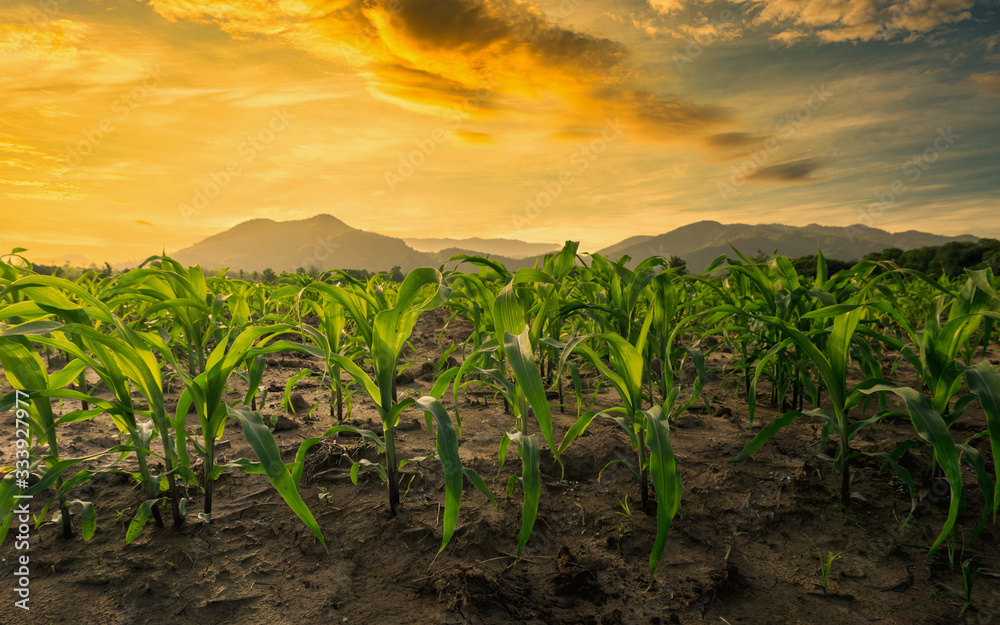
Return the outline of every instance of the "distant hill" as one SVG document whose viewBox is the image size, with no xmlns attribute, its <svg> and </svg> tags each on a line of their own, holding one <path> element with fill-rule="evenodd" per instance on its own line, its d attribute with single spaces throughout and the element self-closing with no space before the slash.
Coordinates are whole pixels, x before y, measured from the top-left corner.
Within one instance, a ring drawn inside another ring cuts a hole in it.
<svg viewBox="0 0 1000 625">
<path fill-rule="evenodd" d="M 471 253 L 496 257 L 501 256 L 515 259 L 534 258 L 540 255 L 560 250 L 563 245 L 550 243 L 531 243 L 513 239 L 494 238 L 488 239 L 474 237 L 465 239 L 439 238 L 410 238 L 404 239 L 405 243 L 418 251 L 436 253 L 445 250 L 461 250 L 465 253 Z"/>
<path fill-rule="evenodd" d="M 256 219 L 245 222 L 173 254 L 174 258 L 184 264 L 198 264 L 207 269 L 231 268 L 235 270 L 262 271 L 268 267 L 276 271 L 294 271 L 300 267 L 307 269 L 314 266 L 322 270 L 335 268 L 386 271 L 397 265 L 405 272 L 415 267 L 433 264 L 428 256 L 409 247 L 402 240 L 352 228 L 335 217 L 323 214 L 304 220 L 278 222 L 267 219 Z"/>
<path fill-rule="evenodd" d="M 449 248 L 440 251 L 426 254 L 433 260 L 427 264 L 431 266 L 439 266 L 446 263 L 454 256 L 462 254 L 470 256 L 484 256 L 494 261 L 502 263 L 504 267 L 511 271 L 527 267 L 535 267 L 537 256 L 525 258 L 514 258 L 493 254 L 487 254 L 476 250 Z M 465 272 L 477 271 L 474 267 L 466 263 L 448 263 L 448 269 L 458 268 Z"/>
<path fill-rule="evenodd" d="M 448 240 L 464 244 L 430 252 L 418 251 L 403 240 L 357 229 L 330 215 L 319 215 L 303 220 L 279 222 L 267 219 L 252 219 L 172 254 L 175 259 L 187 265 L 198 264 L 207 269 L 295 271 L 299 268 L 389 270 L 397 265 L 405 272 L 417 266 L 440 266 L 456 254 L 483 255 L 501 262 L 510 270 L 534 266 L 537 256 L 518 257 L 529 250 L 555 251 L 558 246 L 501 239 L 409 239 L 428 249 Z M 760 250 L 769 255 L 775 251 L 791 258 L 809 256 L 821 248 L 827 257 L 848 261 L 861 259 L 867 254 L 891 248 L 906 250 L 956 241 L 977 241 L 975 236 L 948 237 L 912 231 L 894 233 L 868 228 L 852 242 L 843 228 L 813 225 L 805 226 L 723 224 L 713 221 L 702 221 L 656 236 L 634 236 L 600 251 L 613 259 L 629 254 L 634 263 L 651 255 L 680 256 L 687 261 L 689 271 L 700 272 L 715 258 L 723 254 L 732 254 L 729 243 L 750 257 Z"/>
<path fill-rule="evenodd" d="M 661 235 L 630 237 L 599 252 L 614 259 L 628 254 L 633 264 L 651 255 L 667 256 L 676 255 L 687 261 L 689 271 L 697 273 L 703 270 L 717 257 L 723 254 L 733 255 L 730 244 L 748 256 L 753 256 L 759 250 L 769 255 L 776 251 L 780 254 L 792 258 L 813 255 L 820 248 L 826 257 L 848 261 L 861 259 L 867 254 L 894 247 L 905 250 L 957 241 L 977 241 L 978 237 L 967 235 L 951 237 L 913 231 L 894 233 L 868 227 L 860 234 L 852 232 L 853 242 L 842 227 L 823 226 L 815 224 L 799 227 L 776 224 L 753 225 L 741 224 L 724 224 L 714 221 L 703 221 L 681 227 Z"/>
</svg>

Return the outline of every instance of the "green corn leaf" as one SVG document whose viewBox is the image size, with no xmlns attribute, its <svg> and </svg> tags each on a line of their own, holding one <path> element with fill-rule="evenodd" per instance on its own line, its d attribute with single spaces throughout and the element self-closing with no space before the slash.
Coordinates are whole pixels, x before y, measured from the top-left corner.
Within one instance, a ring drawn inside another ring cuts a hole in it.
<svg viewBox="0 0 1000 625">
<path fill-rule="evenodd" d="M 649 470 L 652 483 L 657 494 L 657 532 L 649 562 L 650 584 L 652 584 L 657 564 L 662 554 L 670 529 L 672 521 L 680 507 L 682 495 L 682 484 L 670 443 L 668 422 L 658 405 L 648 410 L 644 411 L 648 425 L 646 442 L 649 448 Z"/>
<path fill-rule="evenodd" d="M 942 416 L 936 412 L 926 398 L 916 390 L 906 387 L 896 387 L 881 385 L 862 391 L 866 393 L 889 392 L 896 394 L 905 402 L 914 427 L 918 434 L 934 448 L 934 458 L 944 471 L 947 480 L 951 488 L 951 500 L 948 517 L 940 534 L 929 549 L 927 555 L 928 559 L 945 540 L 952 530 L 957 520 L 963 493 L 962 477 L 956 445 L 950 434 Z"/>
<path fill-rule="evenodd" d="M 986 415 L 995 475 L 994 479 L 993 508 L 994 521 L 1000 506 L 1000 376 L 990 363 L 986 361 L 982 361 L 970 367 L 960 366 L 964 372 L 966 382 L 972 394 L 976 396 Z"/>
<path fill-rule="evenodd" d="M 436 441 L 437 456 L 441 463 L 444 471 L 446 500 L 443 521 L 442 541 L 438 551 L 438 555 L 444 550 L 451 538 L 457 525 L 462 496 L 463 478 L 463 470 L 459 454 L 457 434 L 446 409 L 434 398 L 427 395 L 416 400 L 417 405 L 432 416 L 437 426 Z"/>
<path fill-rule="evenodd" d="M 601 415 L 604 411 L 601 412 L 589 411 L 579 418 L 567 431 L 560 445 L 558 450 L 560 454 L 564 453 L 571 443 L 585 432 L 587 428 L 596 417 Z"/>
<path fill-rule="evenodd" d="M 483 480 L 473 468 L 463 468 L 463 472 L 473 485 L 478 490 L 488 498 L 494 506 L 498 506 L 497 502 L 484 480 Z"/>
<path fill-rule="evenodd" d="M 143 502 L 140 506 L 133 520 L 131 521 L 127 530 L 125 542 L 130 545 L 135 539 L 150 520 L 151 509 L 154 504 L 157 503 L 158 499 L 151 499 Z"/>
<path fill-rule="evenodd" d="M 314 534 L 321 543 L 327 549 L 320 527 L 299 493 L 297 486 L 281 458 L 277 444 L 270 431 L 263 422 L 259 413 L 242 406 L 229 408 L 230 414 L 239 418 L 247 441 L 265 470 L 269 480 L 293 511 Z"/>
<path fill-rule="evenodd" d="M 544 437 L 558 462 L 562 464 L 560 454 L 554 440 L 551 412 L 541 376 L 536 363 L 533 359 L 527 329 L 516 336 L 505 333 L 504 349 L 511 367 L 518 382 L 518 387 L 525 397 L 530 405 Z"/>
<path fill-rule="evenodd" d="M 33 320 L 9 328 L 0 333 L 0 338 L 13 336 L 36 335 L 46 335 L 53 331 L 61 328 L 63 324 L 59 322 L 43 320 Z"/>
<path fill-rule="evenodd" d="M 538 440 L 536 435 L 524 436 L 519 433 L 508 434 L 512 441 L 519 444 L 522 458 L 522 477 L 521 481 L 524 494 L 524 499 L 522 511 L 522 526 L 519 533 L 516 554 L 516 559 L 520 558 L 524 547 L 530 537 L 537 515 L 541 492 L 540 459 Z"/>
<path fill-rule="evenodd" d="M 85 542 L 89 542 L 93 536 L 96 530 L 96 511 L 92 502 L 86 502 L 79 500 L 67 501 L 67 505 L 82 505 L 82 513 L 81 517 L 82 523 L 82 536 Z"/>
<path fill-rule="evenodd" d="M 519 482 L 519 478 L 515 475 L 511 475 L 508 479 L 505 490 L 505 495 L 508 500 L 513 496 L 514 491 L 516 487 Z"/>
<path fill-rule="evenodd" d="M 501 344 L 505 334 L 509 333 L 515 336 L 520 335 L 526 328 L 523 309 L 516 296 L 513 282 L 503 288 L 496 297 L 493 307 L 494 324 L 497 340 Z"/>
<path fill-rule="evenodd" d="M 354 485 L 357 485 L 359 481 L 361 467 L 370 467 L 374 468 L 381 481 L 385 482 L 388 478 L 385 468 L 380 464 L 374 463 L 366 459 L 362 459 L 351 465 L 350 476 Z"/>
<path fill-rule="evenodd" d="M 961 451 L 966 461 L 973 469 L 976 475 L 977 482 L 984 495 L 984 504 L 982 518 L 973 533 L 973 540 L 986 525 L 995 507 L 994 495 L 995 485 L 987 470 L 984 458 L 976 449 L 967 443 L 957 443 L 956 448 Z"/>
<path fill-rule="evenodd" d="M 56 389 L 62 388 L 76 381 L 81 373 L 86 369 L 86 363 L 78 359 L 74 359 L 60 370 L 49 375 L 49 389 Z"/>
<path fill-rule="evenodd" d="M 459 372 L 459 367 L 452 367 L 442 372 L 434 384 L 429 394 L 432 397 L 439 400 L 446 390 L 448 386 Z"/>
<path fill-rule="evenodd" d="M 794 410 L 785 413 L 770 422 L 734 457 L 727 459 L 730 461 L 737 462 L 746 460 L 748 458 L 783 428 L 794 422 L 796 418 L 803 413 Z"/>
</svg>

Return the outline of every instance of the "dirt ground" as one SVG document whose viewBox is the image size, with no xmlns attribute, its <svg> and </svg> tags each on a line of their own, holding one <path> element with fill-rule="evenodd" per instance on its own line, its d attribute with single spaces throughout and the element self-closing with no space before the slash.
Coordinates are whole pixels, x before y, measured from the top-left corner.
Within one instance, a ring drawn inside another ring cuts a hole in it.
<svg viewBox="0 0 1000 625">
<path fill-rule="evenodd" d="M 132 544 L 125 545 L 125 528 L 144 497 L 133 480 L 107 473 L 74 490 L 74 497 L 96 503 L 99 529 L 88 544 L 78 534 L 67 543 L 56 525 L 47 523 L 31 536 L 30 612 L 14 607 L 14 549 L 11 535 L 0 549 L 0 622 L 7 624 L 265 624 L 306 623 L 602 625 L 676 623 L 750 624 L 871 623 L 903 624 L 1000 623 L 1000 613 L 974 606 L 959 617 L 962 602 L 952 596 L 904 610 L 905 606 L 962 586 L 960 570 L 947 566 L 948 549 L 929 561 L 916 545 L 930 545 L 946 517 L 948 497 L 932 479 L 928 453 L 916 448 L 909 466 L 925 490 L 912 522 L 900 527 L 911 508 L 908 491 L 875 461 L 856 461 L 852 488 L 864 497 L 841 506 L 832 465 L 815 459 L 802 470 L 804 459 L 820 450 L 820 426 L 801 419 L 743 463 L 728 462 L 749 440 L 746 400 L 737 397 L 734 377 L 721 375 L 727 354 L 710 356 L 709 411 L 697 406 L 680 417 L 670 436 L 684 483 L 683 500 L 651 589 L 646 587 L 656 519 L 637 510 L 638 488 L 629 471 L 610 461 L 632 457 L 627 442 L 615 423 L 598 421 L 566 451 L 564 480 L 550 454 L 543 457 L 543 492 L 534 534 L 520 562 L 513 559 L 521 518 L 520 489 L 509 501 L 503 496 L 508 477 L 521 469 L 514 453 L 498 472 L 497 447 L 512 419 L 492 395 L 472 389 L 460 401 L 463 460 L 486 480 L 499 502 L 496 507 L 467 483 L 458 529 L 448 549 L 434 561 L 441 534 L 444 477 L 436 460 L 410 464 L 403 470 L 404 514 L 390 519 L 385 488 L 372 471 L 363 471 L 359 486 L 350 482 L 349 466 L 360 458 L 377 461 L 376 450 L 350 437 L 331 438 L 309 454 L 302 493 L 321 526 L 330 551 L 326 552 L 263 477 L 229 470 L 218 480 L 213 523 L 205 524 L 197 516 L 202 498 L 192 491 L 184 527 L 146 528 Z M 983 570 L 975 586 L 973 602 L 1000 608 L 1000 553 L 996 524 L 989 524 L 974 542 L 957 546 L 956 561 L 972 557 Z M 301 442 L 330 428 L 329 391 L 313 379 L 295 387 L 316 411 L 294 417 L 299 427 L 275 432 L 288 463 Z M 402 393 L 425 394 L 433 381 L 420 365 L 439 358 L 443 317 L 432 313 L 420 321 L 413 337 L 416 380 L 399 385 Z M 62 456 L 80 456 L 120 442 L 108 416 L 61 428 Z M 321 369 L 318 363 L 289 353 L 270 358 L 265 382 L 272 390 L 261 413 L 277 416 L 284 382 L 303 368 Z M 915 433 L 907 421 L 886 421 L 858 435 L 855 450 L 888 451 Z M 434 449 L 421 413 L 409 412 L 397 446 L 403 458 L 423 455 Z M 971 471 L 966 473 L 968 504 L 959 522 L 969 535 L 979 519 L 984 501 Z M 237 425 L 230 425 L 219 447 L 220 462 L 253 456 Z M 985 419 L 976 404 L 952 432 L 964 440 L 986 428 Z M 356 397 L 351 416 L 360 426 L 378 430 L 372 402 Z M 576 417 L 576 398 L 568 392 L 566 414 L 555 411 L 558 440 Z M 13 426 L 0 433 L 0 466 L 13 464 Z M 826 593 L 821 587 L 819 554 L 842 554 L 833 564 Z M 454 321 L 443 332 L 445 346 L 464 339 L 469 329 Z M 597 409 L 616 405 L 614 392 L 603 389 L 596 397 Z M 778 414 L 762 400 L 755 429 Z M 913 383 L 912 372 L 900 367 L 894 380 Z M 988 440 L 974 442 L 989 462 Z M 621 503 L 628 496 L 633 515 L 625 515 Z M 443 402 L 452 410 L 450 390 Z"/>
</svg>

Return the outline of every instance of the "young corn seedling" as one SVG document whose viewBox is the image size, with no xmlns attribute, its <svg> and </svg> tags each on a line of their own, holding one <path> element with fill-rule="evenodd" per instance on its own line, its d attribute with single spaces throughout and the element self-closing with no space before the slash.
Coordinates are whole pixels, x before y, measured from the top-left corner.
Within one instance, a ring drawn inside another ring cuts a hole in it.
<svg viewBox="0 0 1000 625">
<path fill-rule="evenodd" d="M 111 313 L 106 306 L 81 287 L 63 279 L 46 276 L 26 276 L 8 285 L 0 297 L 12 296 L 21 290 L 32 298 L 4 309 L 6 314 L 40 310 L 47 314 L 57 314 L 69 323 L 61 324 L 49 321 L 46 330 L 23 334 L 34 342 L 53 347 L 82 361 L 99 375 L 116 397 L 117 403 L 111 406 L 86 395 L 65 390 L 59 391 L 60 396 L 71 397 L 104 405 L 121 431 L 128 432 L 139 462 L 140 477 L 146 488 L 148 499 L 142 509 L 153 514 L 158 524 L 162 524 L 156 502 L 159 498 L 160 480 L 149 473 L 145 460 L 154 431 L 160 433 L 164 446 L 164 461 L 167 467 L 166 476 L 175 526 L 182 524 L 183 516 L 174 485 L 174 459 L 170 446 L 170 429 L 163 402 L 161 366 L 132 330 Z M 130 383 L 148 400 L 150 421 L 140 424 L 136 421 L 131 396 Z M 95 321 L 107 325 L 113 334 L 107 336 L 94 328 Z M 65 293 L 77 296 L 86 306 L 71 301 Z M 51 468 L 61 467 L 57 475 L 69 467 L 60 463 Z"/>
<path fill-rule="evenodd" d="M 805 314 L 807 318 L 832 320 L 832 324 L 826 331 L 825 349 L 821 349 L 814 337 L 805 334 L 784 320 L 769 316 L 760 316 L 762 321 L 776 328 L 786 337 L 781 343 L 794 343 L 808 358 L 827 390 L 833 411 L 821 407 L 804 412 L 797 410 L 788 411 L 764 427 L 733 460 L 742 462 L 778 432 L 795 421 L 801 415 L 816 417 L 824 422 L 824 447 L 828 437 L 833 435 L 838 445 L 835 459 L 821 452 L 814 457 L 834 462 L 840 473 L 840 498 L 843 505 L 849 505 L 851 495 L 850 486 L 850 444 L 857 432 L 876 423 L 880 417 L 851 423 L 848 417 L 850 410 L 858 405 L 865 392 L 884 381 L 877 379 L 868 379 L 849 389 L 847 379 L 851 358 L 851 347 L 857 329 L 866 312 L 866 305 L 855 303 L 831 305 Z M 718 309 L 737 314 L 747 314 L 730 306 L 723 306 Z M 775 349 L 758 366 L 758 373 L 768 360 L 778 354 Z"/>
<path fill-rule="evenodd" d="M 331 401 L 330 406 L 330 415 L 334 416 L 335 409 L 338 424 L 344 421 L 343 404 L 344 384 L 340 380 L 341 367 L 335 359 L 331 358 L 331 354 L 344 355 L 344 332 L 347 325 L 348 315 L 346 309 L 333 297 L 325 296 L 322 301 L 307 299 L 306 295 L 312 291 L 320 291 L 327 286 L 322 283 L 313 283 L 300 291 L 296 297 L 300 314 L 300 329 L 301 335 L 319 349 L 326 366 L 330 382 Z M 318 328 L 313 328 L 301 319 L 302 309 L 316 316 L 319 321 Z M 358 306 L 353 309 L 363 315 L 360 305 L 363 301 L 357 301 Z"/>
<path fill-rule="evenodd" d="M 8 380 L 15 389 L 12 401 L 3 402 L 16 410 L 17 426 L 28 430 L 35 438 L 35 449 L 19 448 L 15 451 L 15 470 L 10 477 L 26 480 L 32 468 L 38 468 L 40 461 L 31 462 L 32 451 L 44 444 L 48 446 L 47 455 L 50 464 L 58 464 L 60 460 L 55 418 L 49 398 L 38 396 L 36 392 L 59 389 L 69 384 L 84 367 L 83 362 L 74 359 L 62 370 L 50 376 L 42 360 L 24 336 L 23 332 L 44 330 L 37 321 L 4 329 L 0 334 L 0 363 Z M 72 535 L 70 516 L 65 497 L 59 497 L 59 505 L 64 539 L 69 539 Z M 0 522 L 7 521 L 9 509 L 0 504 Z M 62 475 L 57 480 L 57 487 L 62 490 Z M 19 440 L 29 442 L 28 437 Z M 37 396 L 31 398 L 33 391 Z"/>
<path fill-rule="evenodd" d="M 961 562 L 962 585 L 960 589 L 945 584 L 941 584 L 945 589 L 945 591 L 903 607 L 905 611 L 917 606 L 941 599 L 955 597 L 963 603 L 958 613 L 958 618 L 962 617 L 969 608 L 983 608 L 983 615 L 988 619 L 982 622 L 989 622 L 989 616 L 986 610 L 1000 615 L 1000 611 L 993 607 L 992 603 L 985 605 L 974 603 L 973 592 L 980 573 L 980 568 L 974 563 L 974 556 Z"/>
<path fill-rule="evenodd" d="M 824 593 L 828 592 L 829 579 L 832 566 L 834 561 L 840 559 L 842 554 L 838 553 L 828 552 L 825 560 L 821 552 L 817 547 L 816 551 L 819 558 L 820 564 L 821 582 L 817 584 L 821 587 Z"/>
<path fill-rule="evenodd" d="M 670 443 L 668 421 L 685 408 L 678 403 L 679 389 L 675 386 L 671 389 L 663 406 L 654 405 L 648 409 L 642 409 L 643 396 L 642 387 L 645 364 L 641 354 L 654 316 L 648 315 L 636 339 L 636 346 L 617 334 L 603 334 L 592 337 L 606 344 L 609 352 L 610 367 L 604 363 L 599 354 L 583 342 L 586 337 L 570 340 L 562 356 L 563 362 L 573 350 L 581 353 L 607 378 L 617 391 L 623 406 L 607 410 L 621 416 L 609 416 L 624 432 L 637 456 L 637 466 L 624 461 L 638 479 L 642 510 L 651 513 L 651 501 L 648 488 L 651 480 L 656 493 L 655 512 L 657 523 L 657 532 L 649 562 L 650 584 L 653 583 L 656 567 L 665 545 L 673 519 L 679 509 L 682 495 L 682 484 Z M 565 436 L 564 445 L 580 434 L 590 421 L 580 421 Z"/>
<path fill-rule="evenodd" d="M 991 511 L 995 517 L 1000 499 L 1000 471 L 996 481 L 990 479 L 980 453 L 967 442 L 956 444 L 951 435 L 947 416 L 940 413 L 931 401 L 913 388 L 879 385 L 863 391 L 867 393 L 884 392 L 893 393 L 903 400 L 912 423 L 917 433 L 932 449 L 934 461 L 943 471 L 950 488 L 950 502 L 948 515 L 941 532 L 928 551 L 927 558 L 931 557 L 937 549 L 952 533 L 960 512 L 964 490 L 960 463 L 963 456 L 974 469 L 985 499 L 983 518 L 976 533 L 984 526 Z M 956 364 L 965 374 L 966 383 L 972 393 L 958 402 L 964 404 L 974 399 L 979 401 L 986 415 L 994 463 L 1000 455 L 1000 375 L 988 362 L 984 361 L 970 367 Z"/>
<path fill-rule="evenodd" d="M 400 286 L 393 305 L 389 306 L 385 292 L 378 292 L 374 295 L 360 292 L 357 288 L 328 285 L 316 285 L 320 292 L 334 300 L 343 307 L 354 322 L 368 349 L 372 361 L 374 378 L 349 359 L 331 349 L 310 350 L 300 346 L 301 350 L 321 356 L 335 363 L 354 378 L 374 402 L 383 424 L 385 452 L 385 471 L 388 488 L 390 514 L 394 516 L 400 502 L 399 485 L 399 464 L 396 451 L 395 430 L 403 410 L 413 405 L 414 400 L 409 398 L 401 402 L 397 400 L 395 386 L 397 364 L 403 347 L 409 338 L 421 312 L 435 308 L 447 300 L 450 290 L 439 271 L 431 268 L 416 268 L 407 275 Z M 373 318 L 368 315 L 369 310 L 375 311 Z"/>
<path fill-rule="evenodd" d="M 186 385 L 179 400 L 173 425 L 177 433 L 177 452 L 179 457 L 187 459 L 185 439 L 190 439 L 203 459 L 204 511 L 201 516 L 206 522 L 211 520 L 214 484 L 222 469 L 215 464 L 215 443 L 223 434 L 226 422 L 229 417 L 228 405 L 223 398 L 229 378 L 246 362 L 268 351 L 266 345 L 275 335 L 288 331 L 292 325 L 278 326 L 254 326 L 240 332 L 233 330 L 223 337 L 207 358 L 204 371 L 193 377 L 181 368 L 176 369 Z M 188 435 L 185 422 L 188 409 L 192 405 L 196 408 L 201 428 L 201 443 Z M 172 359 L 175 366 L 179 365 L 163 337 L 147 335 L 146 340 L 166 358 Z"/>
<path fill-rule="evenodd" d="M 210 290 L 204 272 L 197 266 L 188 268 L 166 256 L 154 256 L 147 259 L 136 269 L 122 276 L 111 296 L 115 298 L 132 300 L 138 297 L 150 303 L 143 313 L 139 323 L 150 323 L 162 316 L 163 327 L 171 335 L 170 346 L 179 352 L 184 352 L 188 375 L 195 376 L 204 371 L 206 354 L 212 340 L 217 338 L 223 331 L 224 310 L 227 296 L 215 294 Z"/>
<path fill-rule="evenodd" d="M 537 434 L 528 434 L 532 413 L 544 438 L 560 466 L 563 447 L 556 447 L 551 413 L 540 370 L 534 359 L 533 330 L 542 327 L 537 321 L 533 329 L 527 325 L 523 309 L 516 292 L 517 285 L 533 282 L 551 283 L 551 279 L 543 272 L 522 269 L 518 271 L 496 297 L 492 306 L 492 316 L 496 338 L 484 342 L 463 363 L 455 380 L 453 390 L 456 406 L 458 402 L 458 391 L 464 377 L 469 372 L 476 371 L 502 394 L 515 418 L 515 427 L 502 437 L 499 452 L 499 465 L 503 467 L 510 444 L 515 443 L 522 462 L 522 474 L 520 479 L 512 476 L 507 489 L 509 497 L 519 480 L 523 490 L 522 523 L 515 557 L 519 559 L 530 536 L 536 519 L 541 493 L 540 450 Z M 493 352 L 499 352 L 498 369 L 486 369 L 476 366 L 482 359 L 492 359 Z M 505 374 L 505 363 L 509 365 L 514 377 L 512 382 Z"/>
</svg>

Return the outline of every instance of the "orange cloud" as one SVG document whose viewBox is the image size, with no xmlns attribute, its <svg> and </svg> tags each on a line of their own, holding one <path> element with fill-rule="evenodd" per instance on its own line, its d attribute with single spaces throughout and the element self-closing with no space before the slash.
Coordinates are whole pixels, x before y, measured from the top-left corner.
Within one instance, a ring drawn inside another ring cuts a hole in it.
<svg viewBox="0 0 1000 625">
<path fill-rule="evenodd" d="M 504 116 L 536 118 L 544 128 L 556 123 L 599 128 L 618 117 L 634 140 L 662 144 L 693 144 L 711 150 L 710 138 L 732 123 L 726 110 L 642 90 L 636 70 L 628 64 L 629 50 L 619 42 L 587 34 L 549 22 L 539 10 L 528 4 L 511 0 L 284 0 L 273 2 L 258 0 L 149 0 L 149 4 L 167 19 L 215 23 L 236 39 L 264 35 L 281 38 L 314 56 L 352 66 L 366 79 L 372 96 L 415 111 L 471 118 Z"/>
<path fill-rule="evenodd" d="M 458 140 L 463 143 L 477 145 L 494 143 L 494 137 L 487 133 L 471 131 L 465 131 L 459 130 L 451 133 Z"/>
</svg>

